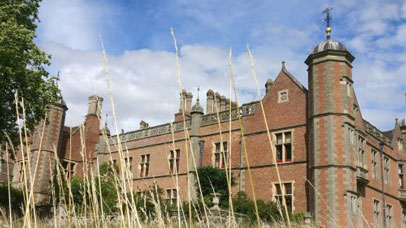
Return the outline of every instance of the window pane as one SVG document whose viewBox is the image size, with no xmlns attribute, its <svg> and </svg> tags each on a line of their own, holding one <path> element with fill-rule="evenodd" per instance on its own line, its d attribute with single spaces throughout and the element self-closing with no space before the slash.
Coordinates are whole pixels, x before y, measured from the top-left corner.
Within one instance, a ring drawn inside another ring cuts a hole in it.
<svg viewBox="0 0 406 228">
<path fill-rule="evenodd" d="M 282 133 L 278 133 L 280 134 L 276 134 L 276 139 L 277 137 L 276 144 L 282 144 Z"/>
<path fill-rule="evenodd" d="M 220 155 L 221 154 L 217 153 L 215 155 L 215 168 L 219 168 L 220 162 Z"/>
<path fill-rule="evenodd" d="M 216 143 L 215 145 L 216 149 L 216 152 L 220 152 L 221 148 L 220 150 L 220 143 Z"/>
<path fill-rule="evenodd" d="M 285 143 L 291 143 L 291 132 L 286 132 L 285 135 Z"/>
<path fill-rule="evenodd" d="M 283 158 L 282 149 L 282 145 L 276 145 L 277 160 L 278 162 L 282 162 Z"/>
<path fill-rule="evenodd" d="M 224 142 L 223 145 L 223 151 L 226 152 L 228 148 L 227 147 L 227 142 Z"/>
<path fill-rule="evenodd" d="M 285 198 L 286 205 L 289 212 L 292 212 L 293 204 L 292 196 L 290 195 L 286 195 Z"/>
<path fill-rule="evenodd" d="M 285 144 L 286 160 L 287 161 L 291 161 L 292 159 L 292 149 L 291 144 Z"/>
<path fill-rule="evenodd" d="M 286 183 L 284 184 L 285 188 L 285 194 L 292 194 L 292 183 Z"/>
<path fill-rule="evenodd" d="M 282 192 L 279 184 L 275 184 L 276 192 L 277 195 L 282 195 Z"/>
</svg>

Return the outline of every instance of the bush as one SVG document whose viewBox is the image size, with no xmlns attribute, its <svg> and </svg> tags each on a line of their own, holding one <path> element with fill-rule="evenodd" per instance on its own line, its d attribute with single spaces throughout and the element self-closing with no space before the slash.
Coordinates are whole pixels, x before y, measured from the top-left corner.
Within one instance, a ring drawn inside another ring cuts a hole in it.
<svg viewBox="0 0 406 228">
<path fill-rule="evenodd" d="M 103 211 L 107 214 L 115 212 L 117 209 L 116 205 L 117 203 L 117 190 L 113 183 L 114 179 L 112 169 L 110 165 L 105 163 L 100 166 L 100 178 L 97 176 L 95 176 L 95 183 L 94 183 L 97 196 L 97 200 L 103 199 Z M 89 184 L 82 179 L 77 177 L 72 177 L 70 180 L 70 186 L 72 195 L 73 203 L 77 212 L 78 212 L 82 209 L 83 205 L 92 205 L 92 202 L 90 202 L 90 195 L 85 184 Z M 69 202 L 69 194 L 67 180 L 63 180 L 62 188 L 60 189 L 58 183 L 57 178 L 54 178 L 55 189 L 57 201 L 58 203 L 64 195 L 65 202 Z M 63 194 L 59 191 L 63 189 Z M 99 178 L 100 180 L 100 189 L 99 186 Z"/>
<path fill-rule="evenodd" d="M 212 194 L 214 188 L 214 192 L 221 194 L 220 201 L 220 207 L 228 208 L 229 201 L 228 199 L 229 195 L 228 193 L 227 178 L 225 170 L 220 169 L 216 169 L 210 166 L 205 167 L 199 167 L 197 170 L 200 180 L 200 184 L 205 203 L 208 207 L 212 207 L 212 198 L 211 194 Z M 231 185 L 234 186 L 234 178 L 235 177 L 231 176 Z M 198 187 L 196 182 L 197 193 L 199 191 Z"/>
<path fill-rule="evenodd" d="M 10 193 L 11 197 L 9 197 L 8 190 L 8 184 L 6 183 L 1 183 L 0 186 L 0 207 L 4 208 L 7 214 L 9 213 L 9 199 L 11 199 L 11 206 L 12 214 L 17 216 L 21 216 L 23 214 L 24 206 L 24 195 L 22 190 L 10 186 Z"/>
<path fill-rule="evenodd" d="M 152 187 L 149 189 L 137 192 L 133 194 L 135 203 L 138 213 L 140 220 L 147 223 L 147 220 L 154 220 L 158 215 L 159 212 L 165 220 L 170 213 L 170 210 L 175 208 L 177 205 L 171 205 L 162 197 L 163 193 L 163 190 L 157 186 L 156 188 Z M 128 198 L 131 199 L 130 195 Z"/>
</svg>

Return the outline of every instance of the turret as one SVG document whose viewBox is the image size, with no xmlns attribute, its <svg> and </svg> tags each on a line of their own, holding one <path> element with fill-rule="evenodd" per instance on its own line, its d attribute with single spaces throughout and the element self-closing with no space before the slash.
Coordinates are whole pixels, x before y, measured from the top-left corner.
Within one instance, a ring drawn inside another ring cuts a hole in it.
<svg viewBox="0 0 406 228">
<path fill-rule="evenodd" d="M 309 169 L 308 177 L 316 190 L 309 188 L 310 196 L 310 210 L 318 224 L 327 227 L 352 227 L 356 222 L 357 217 L 351 211 L 349 203 L 354 199 L 358 200 L 356 174 L 356 158 L 351 139 L 354 132 L 354 99 L 352 87 L 352 62 L 354 58 L 341 42 L 331 40 L 331 29 L 328 23 L 326 40 L 316 46 L 305 62 L 308 66 L 308 83 L 309 87 L 308 100 L 308 115 Z M 326 204 L 322 199 L 329 199 Z M 328 20 L 330 19 L 327 8 Z"/>
</svg>

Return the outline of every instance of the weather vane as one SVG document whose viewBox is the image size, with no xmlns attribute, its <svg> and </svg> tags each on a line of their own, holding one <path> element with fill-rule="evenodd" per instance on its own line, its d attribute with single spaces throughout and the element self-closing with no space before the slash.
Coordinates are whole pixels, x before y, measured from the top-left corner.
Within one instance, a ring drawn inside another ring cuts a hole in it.
<svg viewBox="0 0 406 228">
<path fill-rule="evenodd" d="M 334 9 L 333 8 L 329 8 L 328 5 L 325 10 L 324 9 L 323 14 L 326 14 L 326 18 L 324 20 L 327 24 L 326 29 L 327 39 L 330 39 L 331 35 L 331 22 L 332 18 L 330 14 L 330 11 Z"/>
</svg>

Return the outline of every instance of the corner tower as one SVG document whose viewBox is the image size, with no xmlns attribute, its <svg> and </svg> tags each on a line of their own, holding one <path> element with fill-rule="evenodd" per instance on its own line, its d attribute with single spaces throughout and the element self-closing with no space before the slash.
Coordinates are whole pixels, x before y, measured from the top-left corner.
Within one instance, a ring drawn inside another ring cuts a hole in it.
<svg viewBox="0 0 406 228">
<path fill-rule="evenodd" d="M 350 213 L 352 200 L 357 197 L 356 164 L 356 158 L 354 150 L 351 146 L 351 129 L 354 129 L 354 117 L 353 113 L 354 96 L 352 88 L 352 63 L 354 58 L 349 51 L 339 42 L 331 40 L 331 35 L 329 8 L 324 11 L 327 15 L 326 40 L 316 46 L 305 62 L 308 66 L 308 84 L 309 88 L 308 101 L 308 132 L 309 154 L 309 170 L 308 176 L 313 186 L 309 187 L 309 208 L 317 223 L 326 227 L 352 227 L 354 219 Z"/>
</svg>

